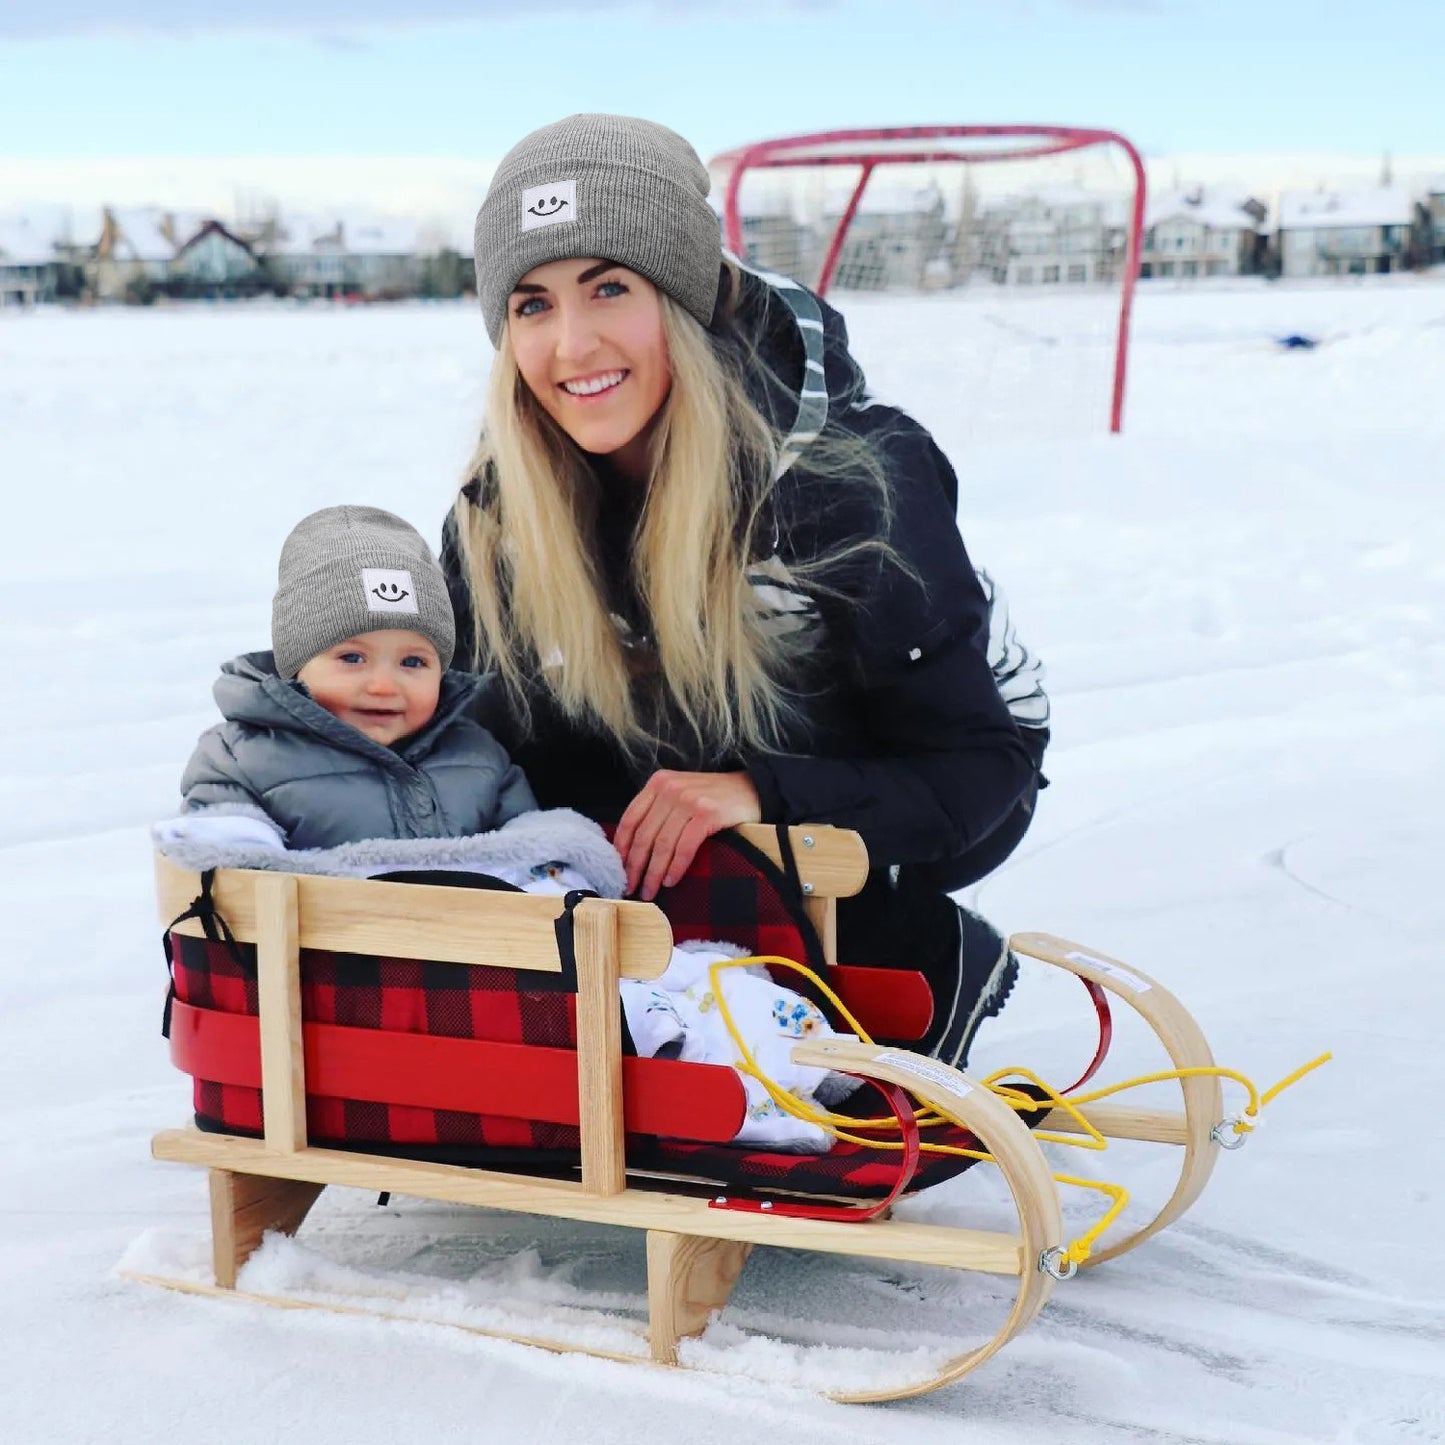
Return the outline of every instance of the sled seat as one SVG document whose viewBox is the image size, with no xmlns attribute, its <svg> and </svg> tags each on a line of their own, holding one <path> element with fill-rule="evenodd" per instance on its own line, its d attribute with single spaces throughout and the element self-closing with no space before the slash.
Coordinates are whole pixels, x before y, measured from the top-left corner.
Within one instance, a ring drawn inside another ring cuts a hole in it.
<svg viewBox="0 0 1445 1445">
<path fill-rule="evenodd" d="M 299 961 L 308 1138 L 318 1145 L 367 1147 L 415 1157 L 549 1173 L 577 1166 L 579 1153 L 576 969 L 555 973 L 302 946 Z M 800 830 L 799 847 L 810 876 L 802 878 L 786 832 L 759 828 L 753 840 L 734 832 L 709 841 L 684 879 L 658 899 L 676 940 L 706 939 L 807 962 L 826 978 L 871 1035 L 915 1039 L 931 1022 L 932 1001 L 922 976 L 907 970 L 832 967 L 825 942 L 834 897 L 862 885 L 867 859 L 853 835 L 829 836 L 837 830 Z M 635 1169 L 676 1173 L 683 1167 L 711 1182 L 873 1199 L 888 1193 L 897 1174 L 897 1151 L 840 1144 L 827 1160 L 728 1147 L 742 1123 L 743 1090 L 732 1068 L 636 1058 L 622 1027 L 625 1157 Z M 196 1124 L 205 1131 L 255 1137 L 264 1133 L 257 951 L 214 890 L 228 885 L 180 880 L 162 859 L 162 912 L 198 889 L 196 916 L 170 931 L 167 946 L 174 994 L 168 1005 L 172 1061 L 193 1077 Z M 457 891 L 371 882 L 364 889 L 410 911 L 417 937 L 440 892 L 455 907 Z M 948 1178 L 972 1161 L 926 1153 L 913 1188 Z M 308 897 L 361 897 L 355 881 L 302 879 Z M 779 983 L 809 991 L 838 1028 L 848 1028 L 828 1000 L 796 972 L 778 969 Z M 623 904 L 624 919 L 645 905 Z M 968 1143 L 939 1132 L 936 1142 Z"/>
</svg>

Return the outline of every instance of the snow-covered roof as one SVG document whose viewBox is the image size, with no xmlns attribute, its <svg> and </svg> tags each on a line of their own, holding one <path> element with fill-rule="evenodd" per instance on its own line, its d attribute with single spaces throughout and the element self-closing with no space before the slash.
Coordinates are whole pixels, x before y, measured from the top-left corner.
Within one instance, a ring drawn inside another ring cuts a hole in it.
<svg viewBox="0 0 1445 1445">
<path fill-rule="evenodd" d="M 358 255 L 408 256 L 418 253 L 418 225 L 412 220 L 388 218 L 362 218 L 348 217 L 343 220 L 343 237 L 346 251 Z"/>
<path fill-rule="evenodd" d="M 205 213 L 167 210 L 155 207 L 111 208 L 108 212 L 115 232 L 111 254 L 115 260 L 141 262 L 168 261 L 173 259 L 179 248 L 197 234 L 210 218 Z"/>
<path fill-rule="evenodd" d="M 52 240 L 25 217 L 7 219 L 0 218 L 0 265 L 25 266 L 44 265 L 57 259 Z"/>
<path fill-rule="evenodd" d="M 1188 219 L 1215 230 L 1245 229 L 1257 231 L 1259 222 L 1242 206 L 1250 197 L 1225 194 L 1203 188 L 1195 188 L 1187 191 L 1172 191 L 1149 197 L 1146 206 L 1146 227 L 1177 219 Z"/>
<path fill-rule="evenodd" d="M 1412 221 L 1413 209 L 1409 188 L 1397 185 L 1338 192 L 1316 191 L 1286 191 L 1279 197 L 1278 229 L 1318 229 L 1348 227 L 1406 225 Z"/>
<path fill-rule="evenodd" d="M 253 242 L 256 250 L 279 256 L 334 254 L 405 256 L 419 254 L 423 249 L 422 226 L 413 220 L 351 215 L 319 216 L 286 211 L 267 223 L 237 228 L 237 232 Z"/>
</svg>

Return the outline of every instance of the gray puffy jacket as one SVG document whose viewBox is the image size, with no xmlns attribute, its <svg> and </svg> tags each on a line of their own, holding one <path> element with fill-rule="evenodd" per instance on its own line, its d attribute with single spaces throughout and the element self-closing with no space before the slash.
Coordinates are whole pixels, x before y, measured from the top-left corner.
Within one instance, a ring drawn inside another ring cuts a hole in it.
<svg viewBox="0 0 1445 1445">
<path fill-rule="evenodd" d="M 526 778 L 491 734 L 463 713 L 483 682 L 477 677 L 452 671 L 443 674 L 437 711 L 425 727 L 392 748 L 377 743 L 323 709 L 298 682 L 278 678 L 270 651 L 240 655 L 224 665 L 213 692 L 225 721 L 203 734 L 181 780 L 185 810 L 261 811 L 283 830 L 290 849 L 326 848 L 367 839 L 460 837 L 494 829 L 514 816 L 538 807 Z"/>
</svg>

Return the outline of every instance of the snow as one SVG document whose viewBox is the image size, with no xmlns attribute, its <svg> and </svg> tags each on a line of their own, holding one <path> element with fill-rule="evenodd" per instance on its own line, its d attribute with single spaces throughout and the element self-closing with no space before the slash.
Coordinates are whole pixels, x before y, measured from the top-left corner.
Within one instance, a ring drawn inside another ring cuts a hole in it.
<svg viewBox="0 0 1445 1445">
<path fill-rule="evenodd" d="M 0 217 L 0 266 L 35 266 L 49 264 L 57 259 L 53 242 L 25 217 L 7 218 Z"/>
<path fill-rule="evenodd" d="M 149 1134 L 187 1118 L 189 1091 L 157 1036 L 163 983 L 145 826 L 175 806 L 178 770 L 211 714 L 208 685 L 221 658 L 264 641 L 279 542 L 305 510 L 342 500 L 391 506 L 435 538 L 475 432 L 489 347 L 471 306 L 46 311 L 0 322 L 0 413 L 9 547 L 0 625 L 13 705 L 0 740 L 0 1143 L 7 1334 L 0 1360 L 0 1436 L 17 1445 L 457 1439 L 732 1442 L 748 1438 L 1071 1445 L 1121 1440 L 1273 1445 L 1442 1439 L 1445 1299 L 1433 1258 L 1445 1179 L 1433 1116 L 1442 1015 L 1445 681 L 1438 377 L 1445 362 L 1445 284 L 1404 276 L 1348 285 L 1151 287 L 1138 301 L 1126 435 L 1104 436 L 1093 378 L 1108 370 L 1107 326 L 1084 294 L 843 299 L 856 347 L 880 393 L 909 401 L 959 465 L 965 537 L 1006 589 L 1022 635 L 1049 660 L 1057 728 L 1037 823 L 1017 855 L 970 898 L 1003 928 L 1052 930 L 1151 972 L 1193 1008 L 1220 1060 L 1268 1084 L 1327 1047 L 1336 1061 L 1283 1095 L 1185 1218 L 1127 1257 L 1065 1284 L 1022 1337 L 959 1386 L 893 1406 L 846 1409 L 818 1398 L 818 1385 L 902 1379 L 995 1329 L 1009 1301 L 1006 1280 L 894 1264 L 758 1249 L 723 1319 L 685 1352 L 696 1374 L 545 1352 L 469 1332 L 186 1296 L 127 1281 L 117 1268 L 204 1279 L 205 1178 L 148 1158 Z M 634 1354 L 643 1318 L 643 1238 L 620 1231 L 330 1190 L 296 1240 L 268 1243 L 242 1280 L 252 1290 L 383 1291 L 386 1309 L 579 1339 Z M 1088 1001 L 1039 965 L 980 1039 L 977 1070 L 1026 1061 L 1053 1079 L 1072 1077 L 1092 1047 Z M 1169 1195 L 1176 1160 L 1157 1147 L 1125 1144 L 1059 1165 L 1129 1184 L 1136 1218 Z M 904 1206 L 917 1219 L 1007 1228 L 999 1183 L 981 1168 Z M 1113 1076 L 1162 1066 L 1142 1029 L 1120 1019 Z M 1078 406 L 1040 394 L 1075 359 Z M 1295 330 L 1325 339 L 1313 352 L 1282 352 L 1272 338 Z M 1095 1218 L 1095 1198 L 1065 1190 L 1072 1225 Z"/>
<path fill-rule="evenodd" d="M 1195 188 L 1188 190 L 1149 195 L 1146 204 L 1146 227 L 1152 227 L 1161 223 L 1183 219 L 1218 231 L 1231 230 L 1257 231 L 1262 228 L 1252 215 L 1243 209 L 1243 203 L 1250 198 L 1242 195 L 1231 195 Z"/>
<path fill-rule="evenodd" d="M 1279 198 L 1277 226 L 1280 230 L 1295 229 L 1410 225 L 1414 213 L 1410 189 L 1404 186 L 1382 186 L 1348 192 L 1306 191 L 1285 191 Z"/>
</svg>

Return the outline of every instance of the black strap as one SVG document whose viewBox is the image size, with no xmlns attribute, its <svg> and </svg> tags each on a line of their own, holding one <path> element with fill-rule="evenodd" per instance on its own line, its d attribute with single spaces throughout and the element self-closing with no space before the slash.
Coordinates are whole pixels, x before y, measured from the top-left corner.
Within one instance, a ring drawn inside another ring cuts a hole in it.
<svg viewBox="0 0 1445 1445">
<path fill-rule="evenodd" d="M 578 988 L 577 965 L 575 946 L 575 908 L 583 900 L 600 896 L 595 890 L 570 890 L 564 897 L 564 909 L 554 922 L 562 977 L 569 991 L 575 993 Z"/>
<path fill-rule="evenodd" d="M 782 870 L 792 891 L 793 898 L 801 905 L 803 894 L 801 877 L 791 840 L 790 829 L 788 825 L 779 822 L 775 827 Z"/>
<path fill-rule="evenodd" d="M 174 952 L 171 933 L 180 923 L 192 919 L 200 921 L 205 937 L 210 941 L 223 943 L 240 971 L 247 977 L 255 977 L 255 963 L 247 960 L 225 919 L 216 908 L 212 892 L 216 870 L 210 868 L 200 874 L 201 891 L 191 904 L 168 925 L 161 938 L 168 977 L 168 990 L 163 1012 L 162 1037 L 169 1038 L 176 991 L 174 975 Z"/>
</svg>

